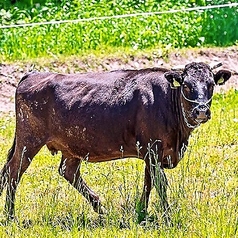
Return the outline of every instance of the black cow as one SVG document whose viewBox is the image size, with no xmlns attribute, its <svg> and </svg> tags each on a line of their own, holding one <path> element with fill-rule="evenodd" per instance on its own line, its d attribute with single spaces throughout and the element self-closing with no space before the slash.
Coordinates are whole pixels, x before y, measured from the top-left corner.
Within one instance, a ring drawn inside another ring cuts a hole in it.
<svg viewBox="0 0 238 238">
<path fill-rule="evenodd" d="M 103 213 L 104 209 L 98 196 L 89 188 L 80 175 L 80 165 L 85 158 L 89 162 L 100 162 L 133 157 L 142 158 L 145 162 L 145 172 L 143 193 L 137 209 L 140 221 L 145 218 L 150 193 L 153 185 L 157 186 L 165 211 L 169 209 L 166 197 L 166 179 L 163 168 L 174 168 L 182 158 L 187 147 L 190 134 L 197 127 L 211 118 L 210 107 L 215 84 L 223 84 L 230 78 L 231 74 L 228 70 L 221 70 L 214 74 L 211 67 L 204 63 L 190 63 L 181 71 L 177 71 L 160 68 L 152 68 L 137 70 L 123 70 L 100 73 L 71 74 L 43 73 L 33 72 L 23 77 L 16 90 L 16 127 L 14 143 L 9 151 L 6 163 L 1 172 L 0 193 L 7 184 L 7 190 L 5 210 L 9 219 L 14 217 L 14 205 L 16 189 L 22 175 L 26 170 L 34 157 L 45 144 L 53 154 L 58 151 L 62 151 L 62 156 L 59 173 L 81 193 L 92 205 L 96 212 Z"/>
</svg>

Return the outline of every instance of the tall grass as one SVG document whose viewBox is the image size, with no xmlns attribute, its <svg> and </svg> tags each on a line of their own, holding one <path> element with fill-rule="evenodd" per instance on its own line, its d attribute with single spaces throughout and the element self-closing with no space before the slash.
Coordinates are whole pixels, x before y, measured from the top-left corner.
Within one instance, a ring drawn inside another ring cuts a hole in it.
<svg viewBox="0 0 238 238">
<path fill-rule="evenodd" d="M 237 7 L 232 8 L 214 9 L 203 11 L 193 11 L 168 14 L 145 16 L 141 16 L 117 19 L 97 20 L 72 24 L 61 24 L 53 25 L 15 28 L 11 29 L 0 29 L 0 55 L 3 60 L 12 60 L 61 55 L 74 55 L 93 50 L 102 51 L 112 47 L 115 51 L 119 47 L 126 48 L 141 49 L 162 49 L 201 46 L 209 45 L 220 46 L 225 46 L 237 44 L 238 32 L 233 30 L 237 27 L 238 13 Z M 81 19 L 100 16 L 111 16 L 123 14 L 147 12 L 162 11 L 173 9 L 183 9 L 188 7 L 209 5 L 211 1 L 164 1 L 152 1 L 138 0 L 130 1 L 126 0 L 120 1 L 108 1 L 104 0 L 92 1 L 80 1 L 70 0 L 68 1 L 41 1 L 41 4 L 37 4 L 33 1 L 22 3 L 19 1 L 14 5 L 1 4 L 4 8 L 0 10 L 0 24 L 3 25 L 56 20 Z M 215 0 L 213 4 L 227 3 L 228 1 Z M 233 0 L 228 2 L 237 2 Z"/>
<path fill-rule="evenodd" d="M 175 169 L 166 171 L 169 183 L 168 195 L 171 206 L 173 227 L 167 227 L 163 224 L 159 200 L 154 188 L 149 205 L 149 212 L 155 219 L 141 226 L 136 223 L 135 205 L 141 194 L 142 186 L 144 165 L 142 161 L 128 159 L 121 161 L 94 164 L 84 163 L 82 167 L 82 175 L 89 185 L 99 194 L 109 213 L 103 217 L 99 217 L 81 195 L 58 174 L 57 170 L 60 159 L 60 155 L 52 157 L 45 147 L 36 157 L 27 171 L 23 176 L 16 197 L 16 210 L 17 222 L 0 226 L 0 237 L 7 237 L 130 237 L 236 237 L 238 233 L 237 229 L 238 225 L 237 215 L 238 211 L 238 178 L 237 174 L 238 168 L 237 162 L 238 156 L 238 92 L 233 90 L 228 93 L 215 95 L 212 108 L 212 120 L 195 130 L 190 139 L 190 144 L 184 158 Z M 8 149 L 11 145 L 14 132 L 14 119 L 6 116 L 0 119 L 0 143 L 1 165 L 4 164 Z M 0 199 L 0 220 L 4 222 L 3 211 L 5 193 Z"/>
</svg>

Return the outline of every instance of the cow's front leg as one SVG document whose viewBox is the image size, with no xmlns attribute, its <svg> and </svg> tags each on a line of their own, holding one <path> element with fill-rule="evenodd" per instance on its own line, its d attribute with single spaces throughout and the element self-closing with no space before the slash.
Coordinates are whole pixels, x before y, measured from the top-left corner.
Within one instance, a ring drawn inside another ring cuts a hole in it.
<svg viewBox="0 0 238 238">
<path fill-rule="evenodd" d="M 167 198 L 167 192 L 168 182 L 165 174 L 164 169 L 159 166 L 154 168 L 153 179 L 153 183 L 160 198 L 160 207 L 162 208 L 164 223 L 165 221 L 166 225 L 171 225 L 170 213 L 170 209 Z"/>
<path fill-rule="evenodd" d="M 145 220 L 147 214 L 147 210 L 148 206 L 149 198 L 152 187 L 152 180 L 151 176 L 150 167 L 147 163 L 145 167 L 144 185 L 142 195 L 140 200 L 138 204 L 136 209 L 138 216 L 138 223 L 140 223 Z"/>
<path fill-rule="evenodd" d="M 154 185 L 155 187 L 160 199 L 160 204 L 161 210 L 163 213 L 163 217 L 164 221 L 167 225 L 171 225 L 170 212 L 170 208 L 167 199 L 167 188 L 168 184 L 166 176 L 164 172 L 163 168 L 160 167 L 160 164 L 150 160 L 150 163 L 147 163 L 145 167 L 145 172 L 144 183 L 143 192 L 140 201 L 137 206 L 138 220 L 139 224 L 140 223 L 146 219 L 148 205 L 150 193 L 153 187 Z"/>
<path fill-rule="evenodd" d="M 94 211 L 100 214 L 105 214 L 106 210 L 101 204 L 99 197 L 94 191 L 90 189 L 82 178 L 80 174 L 80 170 L 81 162 L 79 159 L 71 158 L 67 158 L 63 156 L 62 155 L 61 163 L 59 169 L 59 173 L 75 188 L 90 202 L 93 207 Z"/>
</svg>

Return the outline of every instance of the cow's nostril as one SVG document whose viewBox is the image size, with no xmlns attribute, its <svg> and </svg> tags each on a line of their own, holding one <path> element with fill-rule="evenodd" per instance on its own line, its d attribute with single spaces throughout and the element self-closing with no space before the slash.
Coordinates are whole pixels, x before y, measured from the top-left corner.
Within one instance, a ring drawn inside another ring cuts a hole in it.
<svg viewBox="0 0 238 238">
<path fill-rule="evenodd" d="M 206 115 L 210 120 L 211 116 L 211 111 L 208 109 L 207 108 Z"/>
<path fill-rule="evenodd" d="M 196 108 L 194 112 L 196 116 L 198 116 L 200 112 L 199 112 L 198 108 L 197 110 Z"/>
</svg>

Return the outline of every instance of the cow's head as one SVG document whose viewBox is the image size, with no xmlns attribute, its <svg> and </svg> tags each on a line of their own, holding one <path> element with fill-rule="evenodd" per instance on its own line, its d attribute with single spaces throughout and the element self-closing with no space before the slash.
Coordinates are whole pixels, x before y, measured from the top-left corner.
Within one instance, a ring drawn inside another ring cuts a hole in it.
<svg viewBox="0 0 238 238">
<path fill-rule="evenodd" d="M 226 70 L 220 70 L 216 73 L 211 72 L 215 67 L 211 67 L 204 63 L 194 63 L 187 64 L 182 71 L 171 70 L 171 71 L 165 73 L 165 77 L 169 82 L 172 88 L 180 91 L 179 95 L 180 95 L 181 104 L 182 112 L 184 119 L 188 127 L 194 128 L 200 124 L 206 122 L 211 116 L 210 108 L 213 91 L 215 85 L 221 85 L 225 83 L 231 76 L 231 72 Z"/>
</svg>

